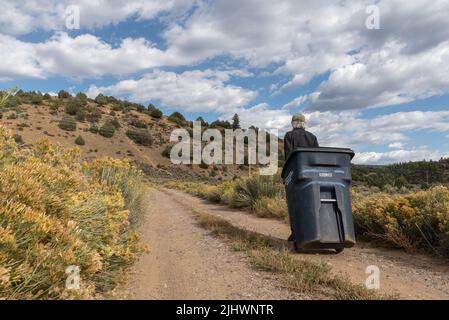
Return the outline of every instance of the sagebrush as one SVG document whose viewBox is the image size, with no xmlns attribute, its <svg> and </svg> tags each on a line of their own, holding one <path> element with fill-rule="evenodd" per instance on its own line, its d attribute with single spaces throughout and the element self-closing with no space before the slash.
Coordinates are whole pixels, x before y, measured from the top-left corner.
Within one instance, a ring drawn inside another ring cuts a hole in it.
<svg viewBox="0 0 449 320">
<path fill-rule="evenodd" d="M 141 249 L 137 235 L 131 226 L 139 216 L 142 209 L 144 187 L 141 174 L 126 161 L 107 159 L 96 160 L 92 163 L 81 163 L 79 149 L 70 149 L 52 145 L 47 141 L 43 141 L 28 149 L 20 149 L 6 130 L 0 126 L 0 299 L 46 299 L 91 298 L 112 288 L 116 280 L 116 272 L 133 261 Z M 81 273 L 81 290 L 67 290 L 65 286 L 67 266 L 79 266 Z"/>
</svg>

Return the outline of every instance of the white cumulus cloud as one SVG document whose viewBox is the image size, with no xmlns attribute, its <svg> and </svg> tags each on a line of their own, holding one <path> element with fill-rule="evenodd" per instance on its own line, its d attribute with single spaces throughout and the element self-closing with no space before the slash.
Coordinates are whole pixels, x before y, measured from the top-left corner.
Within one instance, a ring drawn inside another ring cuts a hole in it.
<svg viewBox="0 0 449 320">
<path fill-rule="evenodd" d="M 190 112 L 216 112 L 223 113 L 229 110 L 245 105 L 257 96 L 257 92 L 245 89 L 225 83 L 233 76 L 247 76 L 248 74 L 238 70 L 208 70 L 202 71 L 187 71 L 180 74 L 158 70 L 148 73 L 136 80 L 132 79 L 128 80 L 124 80 L 110 86 L 102 87 L 91 86 L 88 92 L 90 96 L 94 96 L 99 93 L 111 95 L 125 96 L 132 100 L 141 101 L 159 100 L 162 105 Z"/>
</svg>

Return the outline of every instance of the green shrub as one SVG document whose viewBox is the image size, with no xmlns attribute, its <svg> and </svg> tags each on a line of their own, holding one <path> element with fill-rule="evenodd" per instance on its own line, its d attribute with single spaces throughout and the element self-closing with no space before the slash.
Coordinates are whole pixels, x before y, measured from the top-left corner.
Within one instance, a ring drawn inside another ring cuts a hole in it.
<svg viewBox="0 0 449 320">
<path fill-rule="evenodd" d="M 142 130 L 136 130 L 131 129 L 127 130 L 126 135 L 137 144 L 145 146 L 151 146 L 153 142 L 153 139 L 150 133 L 146 131 Z"/>
<path fill-rule="evenodd" d="M 99 130 L 99 134 L 107 138 L 112 138 L 116 130 L 115 126 L 110 122 L 106 122 L 103 126 L 101 126 Z"/>
<path fill-rule="evenodd" d="M 57 100 L 50 100 L 49 103 L 49 107 L 51 111 L 55 113 L 57 111 L 58 111 L 61 106 L 61 102 L 60 102 Z"/>
<path fill-rule="evenodd" d="M 133 119 L 130 124 L 135 127 L 138 128 L 144 129 L 148 128 L 147 122 L 146 124 L 145 121 L 138 119 Z"/>
<path fill-rule="evenodd" d="M 237 181 L 237 182 L 234 188 L 235 194 L 232 205 L 236 207 L 245 208 L 253 208 L 257 200 L 258 200 L 264 197 L 273 198 L 279 196 L 283 190 L 283 186 L 280 180 L 279 176 L 255 176 L 247 178 Z"/>
<path fill-rule="evenodd" d="M 68 131 L 75 131 L 77 126 L 76 121 L 73 117 L 66 115 L 60 121 L 58 126 L 63 130 Z"/>
<path fill-rule="evenodd" d="M 148 111 L 149 115 L 153 117 L 158 119 L 162 117 L 163 114 L 161 110 L 156 107 L 152 104 L 151 103 L 148 107 Z"/>
<path fill-rule="evenodd" d="M 117 118 L 114 117 L 111 121 L 110 121 L 112 125 L 114 125 L 115 128 L 118 129 L 121 127 L 120 123 Z"/>
<path fill-rule="evenodd" d="M 29 102 L 34 105 L 38 105 L 42 104 L 43 100 L 43 96 L 39 93 L 32 93 L 30 96 L 30 100 Z"/>
<path fill-rule="evenodd" d="M 70 115 L 75 115 L 83 109 L 84 105 L 81 101 L 75 98 L 76 99 L 71 99 L 67 104 L 65 108 L 65 112 Z"/>
<path fill-rule="evenodd" d="M 99 132 L 99 128 L 94 124 L 90 126 L 89 131 L 92 133 L 97 134 Z"/>
<path fill-rule="evenodd" d="M 168 120 L 181 126 L 183 126 L 187 124 L 187 120 L 185 118 L 182 114 L 178 112 L 173 112 L 168 118 Z"/>
<path fill-rule="evenodd" d="M 144 113 L 142 112 L 146 111 L 146 109 L 144 105 L 140 104 L 133 104 L 133 106 L 136 110 L 137 111 L 141 113 Z"/>
<path fill-rule="evenodd" d="M 75 140 L 75 144 L 82 146 L 86 145 L 85 144 L 85 140 L 81 137 L 83 136 L 78 136 Z"/>
<path fill-rule="evenodd" d="M 3 107 L 8 109 L 12 109 L 17 108 L 21 105 L 21 101 L 18 97 L 14 96 L 11 96 L 3 103 Z"/>
<path fill-rule="evenodd" d="M 84 122 L 85 121 L 86 113 L 85 111 L 81 109 L 82 110 L 78 110 L 77 114 L 76 112 L 76 117 L 75 117 L 77 121 L 82 122 Z"/>
<path fill-rule="evenodd" d="M 80 92 L 76 95 L 76 99 L 77 99 L 84 105 L 86 105 L 88 101 L 88 98 L 86 94 L 81 92 Z"/>
<path fill-rule="evenodd" d="M 58 98 L 61 99 L 67 99 L 71 97 L 71 96 L 68 92 L 64 90 L 60 90 L 58 94 Z"/>
<path fill-rule="evenodd" d="M 86 120 L 92 123 L 97 122 L 101 119 L 102 115 L 101 111 L 97 108 L 96 107 L 92 107 L 87 109 Z"/>
<path fill-rule="evenodd" d="M 107 104 L 108 102 L 108 98 L 102 94 L 100 94 L 95 98 L 95 102 L 101 106 L 103 106 Z"/>
<path fill-rule="evenodd" d="M 124 111 L 124 102 L 122 101 L 118 101 L 113 104 L 112 109 L 114 111 Z"/>
<path fill-rule="evenodd" d="M 215 128 L 222 129 L 220 128 L 228 129 L 232 129 L 232 126 L 230 122 L 228 121 L 217 120 L 213 122 L 210 125 L 211 128 Z"/>
</svg>

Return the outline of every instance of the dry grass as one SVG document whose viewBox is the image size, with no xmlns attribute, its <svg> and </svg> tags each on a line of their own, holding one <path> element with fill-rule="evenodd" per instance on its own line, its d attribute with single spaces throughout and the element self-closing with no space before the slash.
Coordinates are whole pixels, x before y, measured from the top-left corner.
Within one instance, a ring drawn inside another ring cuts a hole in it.
<svg viewBox="0 0 449 320">
<path fill-rule="evenodd" d="M 291 255 L 285 247 L 269 237 L 242 229 L 233 225 L 229 222 L 223 219 L 203 213 L 195 212 L 195 216 L 200 226 L 210 231 L 212 235 L 227 242 L 236 250 L 243 252 L 248 256 L 250 264 L 257 269 L 271 272 L 280 275 L 283 281 L 285 286 L 292 290 L 303 293 L 307 293 L 319 298 L 325 298 L 351 300 L 386 299 L 391 299 L 393 296 L 381 296 L 358 285 L 354 285 L 347 280 L 338 278 L 332 274 L 329 268 L 324 265 L 298 259 Z"/>
</svg>

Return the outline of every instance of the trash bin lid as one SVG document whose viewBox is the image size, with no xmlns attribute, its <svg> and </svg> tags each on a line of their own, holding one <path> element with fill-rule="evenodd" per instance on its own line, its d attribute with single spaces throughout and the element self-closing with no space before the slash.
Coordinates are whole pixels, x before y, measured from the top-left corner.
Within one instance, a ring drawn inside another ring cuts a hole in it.
<svg viewBox="0 0 449 320">
<path fill-rule="evenodd" d="M 287 166 L 288 162 L 293 158 L 294 154 L 301 152 L 325 153 L 345 153 L 350 155 L 352 160 L 352 158 L 356 155 L 352 149 L 346 148 L 323 147 L 322 147 L 316 147 L 312 148 L 297 148 L 293 150 L 290 154 L 283 167 L 282 175 L 281 175 L 283 178 L 284 174 L 284 170 Z"/>
<path fill-rule="evenodd" d="M 289 158 L 295 153 L 300 152 L 311 152 L 318 153 L 316 152 L 322 153 L 320 152 L 331 153 L 346 153 L 351 155 L 351 159 L 353 158 L 355 154 L 353 150 L 348 148 L 341 148 L 329 147 L 325 147 L 305 148 L 301 147 L 293 150 L 290 155 Z"/>
</svg>

